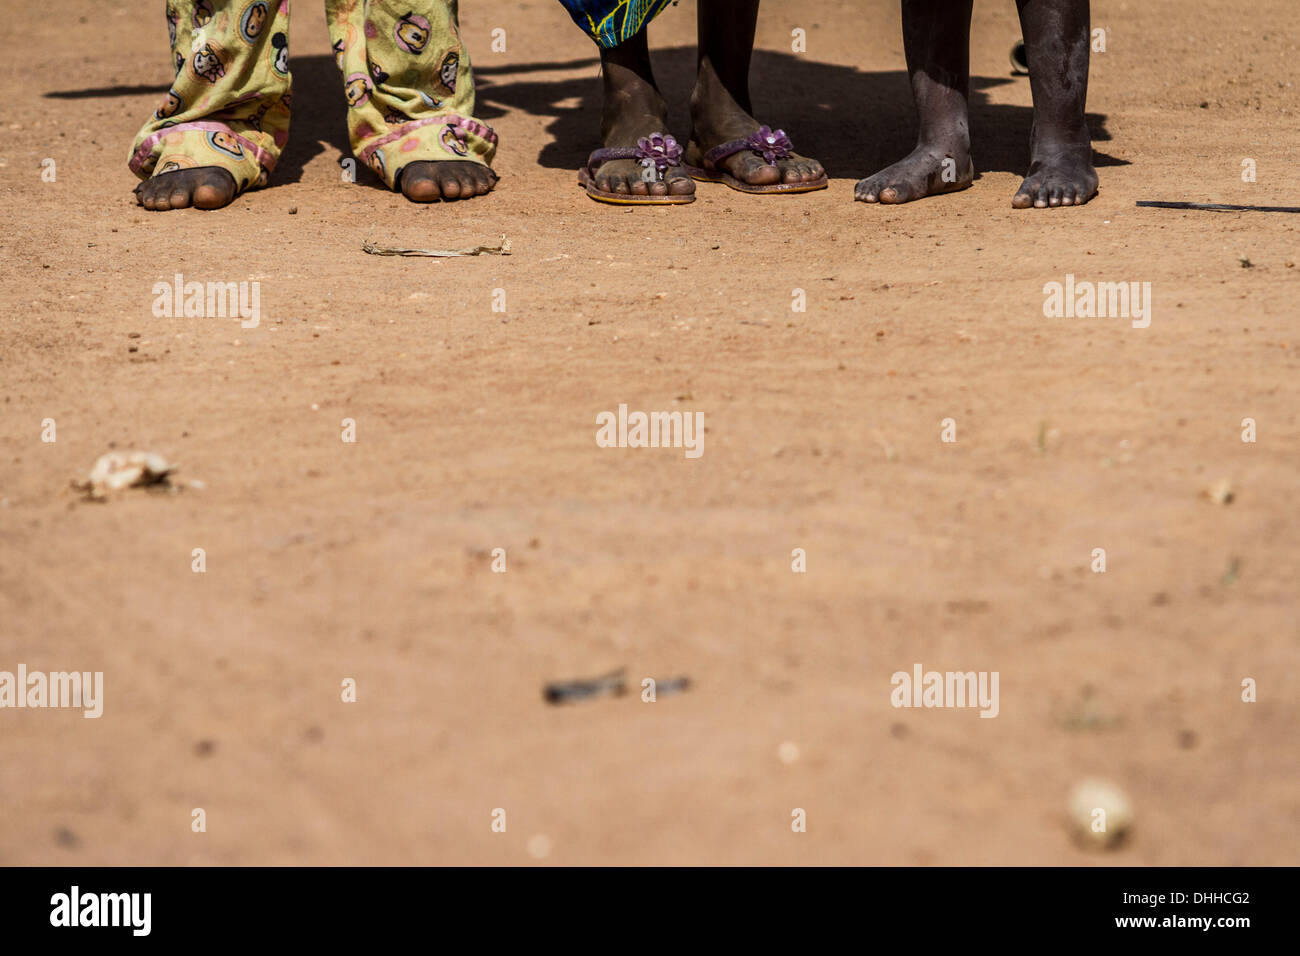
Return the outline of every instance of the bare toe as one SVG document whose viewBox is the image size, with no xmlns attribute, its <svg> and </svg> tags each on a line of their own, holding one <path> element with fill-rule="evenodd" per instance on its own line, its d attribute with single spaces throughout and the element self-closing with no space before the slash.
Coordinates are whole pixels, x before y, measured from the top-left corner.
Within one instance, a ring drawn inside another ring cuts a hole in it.
<svg viewBox="0 0 1300 956">
<path fill-rule="evenodd" d="M 411 201 L 426 203 L 440 200 L 442 196 L 436 179 L 425 177 L 403 176 L 402 187 L 403 194 Z"/>
<path fill-rule="evenodd" d="M 193 206 L 198 209 L 211 210 L 220 208 L 228 204 L 233 197 L 230 191 L 219 186 L 207 182 L 196 187 L 192 196 Z"/>
<path fill-rule="evenodd" d="M 757 186 L 778 184 L 784 175 L 778 166 L 768 165 L 760 158 L 751 154 L 741 154 L 723 161 L 735 177 L 748 184 Z"/>
<path fill-rule="evenodd" d="M 495 174 L 487 167 L 474 162 L 453 160 L 449 161 L 415 161 L 404 167 L 399 176 L 400 189 L 407 198 L 415 202 L 452 201 L 482 195 L 490 191 L 495 181 Z"/>
<path fill-rule="evenodd" d="M 693 195 L 695 191 L 695 183 L 691 178 L 684 176 L 678 176 L 668 180 L 668 194 L 677 196 L 684 195 Z"/>
<path fill-rule="evenodd" d="M 137 187 L 136 196 L 138 204 L 151 211 L 164 211 L 192 207 L 204 209 L 215 209 L 229 204 L 237 193 L 233 175 L 222 167 L 196 167 L 191 169 L 175 170 L 151 178 Z"/>
<path fill-rule="evenodd" d="M 962 142 L 945 145 L 919 147 L 902 160 L 874 175 L 859 182 L 855 188 L 855 200 L 871 203 L 897 204 L 967 188 L 974 180 L 974 167 L 968 152 Z M 825 173 L 817 163 L 818 178 Z"/>
<path fill-rule="evenodd" d="M 460 198 L 464 199 L 471 198 L 477 194 L 473 177 L 469 170 L 462 167 L 455 171 L 456 180 L 460 188 Z"/>
</svg>

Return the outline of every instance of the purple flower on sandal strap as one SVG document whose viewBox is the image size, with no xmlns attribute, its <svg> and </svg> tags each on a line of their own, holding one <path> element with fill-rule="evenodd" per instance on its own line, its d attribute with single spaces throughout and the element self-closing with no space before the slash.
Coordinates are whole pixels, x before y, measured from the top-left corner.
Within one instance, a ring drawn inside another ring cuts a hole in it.
<svg viewBox="0 0 1300 956">
<path fill-rule="evenodd" d="M 680 164 L 683 154 L 683 149 L 673 136 L 669 134 L 655 133 L 637 140 L 636 158 L 643 167 L 654 166 L 661 180 L 666 169 Z"/>
<path fill-rule="evenodd" d="M 750 149 L 762 156 L 767 165 L 775 165 L 777 160 L 787 157 L 793 151 L 793 144 L 783 129 L 773 130 L 765 124 L 747 138 L 746 143 Z"/>
</svg>

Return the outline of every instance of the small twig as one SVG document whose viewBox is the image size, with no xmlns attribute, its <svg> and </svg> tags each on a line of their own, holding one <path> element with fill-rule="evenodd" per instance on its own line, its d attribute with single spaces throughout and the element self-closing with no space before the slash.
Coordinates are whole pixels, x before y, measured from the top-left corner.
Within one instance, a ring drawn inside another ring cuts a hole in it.
<svg viewBox="0 0 1300 956">
<path fill-rule="evenodd" d="M 437 257 L 454 257 L 488 255 L 511 255 L 511 242 L 506 236 L 502 235 L 500 245 L 481 245 L 450 250 L 407 248 L 380 246 L 368 238 L 361 243 L 363 252 L 374 255 L 390 256 Z"/>
<path fill-rule="evenodd" d="M 656 679 L 655 683 L 656 695 L 660 695 L 683 692 L 690 688 L 691 683 L 688 677 L 684 676 L 665 679 Z"/>
<path fill-rule="evenodd" d="M 591 679 L 581 679 L 548 683 L 543 690 L 544 699 L 551 704 L 557 704 L 600 696 L 618 696 L 626 693 L 625 670 L 621 668 L 606 675 Z"/>
</svg>

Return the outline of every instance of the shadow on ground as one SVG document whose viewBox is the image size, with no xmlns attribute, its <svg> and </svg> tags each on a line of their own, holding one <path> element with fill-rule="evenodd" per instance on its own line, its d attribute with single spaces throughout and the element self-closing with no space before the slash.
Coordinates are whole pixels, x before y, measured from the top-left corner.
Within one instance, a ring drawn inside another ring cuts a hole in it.
<svg viewBox="0 0 1300 956">
<path fill-rule="evenodd" d="M 756 51 L 751 72 L 751 88 L 758 120 L 788 131 L 800 152 L 820 159 L 832 177 L 861 178 L 905 156 L 915 145 L 916 123 L 906 71 L 869 72 L 780 52 Z M 600 88 L 596 58 L 549 64 L 524 64 L 476 69 L 481 115 L 489 119 L 511 109 L 554 118 L 547 128 L 552 138 L 539 153 L 538 162 L 546 168 L 579 168 L 592 150 L 599 146 Z M 1002 171 L 1024 174 L 1028 166 L 1032 109 L 990 102 L 988 90 L 1014 83 L 1028 84 L 1028 77 L 972 77 L 971 118 L 977 172 Z M 652 55 L 656 76 L 670 104 L 672 132 L 684 139 L 690 132 L 686 111 L 695 70 L 695 48 L 686 46 L 657 51 Z M 1088 113 L 1093 142 L 1109 141 L 1105 114 Z M 587 69 L 588 76 L 550 79 L 537 73 Z M 1096 152 L 1098 166 L 1123 165 L 1127 162 Z"/>
<path fill-rule="evenodd" d="M 916 126 L 907 74 L 903 71 L 871 72 L 778 52 L 756 51 L 750 80 L 758 120 L 788 131 L 798 150 L 821 161 L 832 177 L 855 178 L 866 176 L 906 155 L 915 144 Z M 538 163 L 546 168 L 578 169 L 599 144 L 600 88 L 597 57 L 476 68 L 479 119 L 490 123 L 512 111 L 553 118 L 546 128 L 551 137 L 538 154 Z M 313 55 L 292 60 L 294 109 L 290 140 L 270 185 L 298 182 L 307 163 L 329 147 L 349 157 L 342 86 L 331 55 Z M 1028 83 L 1027 77 L 972 77 L 971 122 L 976 173 L 991 171 L 1026 173 L 1033 111 L 1028 107 L 991 103 L 988 91 L 1013 83 Z M 684 140 L 690 134 L 686 106 L 694 76 L 695 48 L 684 46 L 657 51 L 653 56 L 655 71 L 671 109 L 670 130 Z M 166 93 L 167 86 L 132 85 L 45 93 L 46 98 L 75 99 Z M 1105 114 L 1087 114 L 1094 143 L 1110 140 Z M 1095 160 L 1098 166 L 1127 165 L 1126 161 L 1096 151 Z M 363 167 L 358 175 L 373 185 L 383 185 Z M 547 75 L 579 71 L 585 75 L 553 77 Z"/>
</svg>

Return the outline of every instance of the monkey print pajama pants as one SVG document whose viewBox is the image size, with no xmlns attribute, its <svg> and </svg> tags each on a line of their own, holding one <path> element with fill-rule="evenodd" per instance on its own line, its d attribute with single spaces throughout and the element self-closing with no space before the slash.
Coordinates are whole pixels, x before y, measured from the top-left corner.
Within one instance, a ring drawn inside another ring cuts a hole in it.
<svg viewBox="0 0 1300 956">
<path fill-rule="evenodd" d="M 128 166 L 142 179 L 184 168 L 218 166 L 231 172 L 239 191 L 265 185 L 287 141 L 290 115 L 289 0 L 168 0 L 166 12 L 175 75 L 171 87 L 132 145 Z M 354 154 L 395 190 L 402 166 L 414 161 L 462 160 L 489 164 L 498 140 L 491 128 L 473 118 L 475 95 L 470 60 L 459 39 L 456 0 L 325 0 L 335 61 L 341 73 L 348 106 L 348 130 Z"/>
</svg>

